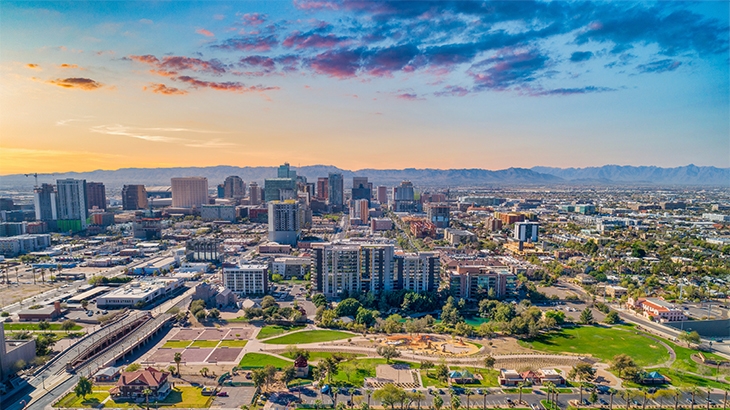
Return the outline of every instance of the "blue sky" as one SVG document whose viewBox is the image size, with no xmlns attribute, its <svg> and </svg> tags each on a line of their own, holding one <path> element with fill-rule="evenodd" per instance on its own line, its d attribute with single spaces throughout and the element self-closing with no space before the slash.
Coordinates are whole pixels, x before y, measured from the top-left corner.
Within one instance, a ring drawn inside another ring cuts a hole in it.
<svg viewBox="0 0 730 410">
<path fill-rule="evenodd" d="M 345 168 L 464 167 L 596 166 L 606 164 L 678 166 L 690 163 L 730 167 L 730 129 L 728 29 L 728 2 L 450 2 L 297 0 L 261 2 L 3 2 L 0 6 L 0 82 L 5 92 L 0 97 L 1 173 L 29 170 L 58 171 L 135 166 L 233 165 L 332 164 Z"/>
</svg>

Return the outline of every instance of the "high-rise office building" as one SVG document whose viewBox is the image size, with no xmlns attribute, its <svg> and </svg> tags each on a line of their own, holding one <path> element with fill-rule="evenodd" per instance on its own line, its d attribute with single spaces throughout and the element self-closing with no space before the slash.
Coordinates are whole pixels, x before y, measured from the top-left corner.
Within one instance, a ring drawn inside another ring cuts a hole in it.
<svg viewBox="0 0 730 410">
<path fill-rule="evenodd" d="M 57 205 L 58 219 L 58 229 L 63 232 L 69 231 L 78 232 L 87 229 L 88 208 L 86 202 L 86 181 L 74 179 L 63 179 L 56 181 L 58 206 Z"/>
<path fill-rule="evenodd" d="M 133 210 L 144 209 L 148 206 L 147 193 L 144 185 L 124 185 L 122 191 L 122 200 L 123 210 Z"/>
<path fill-rule="evenodd" d="M 404 289 L 416 292 L 435 292 L 439 289 L 440 273 L 440 265 L 438 253 L 420 252 L 422 253 L 410 253 L 395 256 L 395 282 L 394 289 L 399 290 Z"/>
<path fill-rule="evenodd" d="M 533 222 L 516 222 L 514 229 L 514 238 L 521 242 L 537 242 L 538 238 L 539 223 Z"/>
<path fill-rule="evenodd" d="M 171 178 L 172 198 L 172 206 L 178 208 L 199 208 L 204 204 L 208 204 L 208 182 L 206 177 L 180 177 L 178 178 Z"/>
<path fill-rule="evenodd" d="M 294 199 L 296 192 L 296 180 L 292 178 L 272 178 L 264 180 L 264 201 L 266 202 L 278 200 Z"/>
<path fill-rule="evenodd" d="M 86 185 L 87 202 L 86 205 L 89 209 L 99 209 L 106 210 L 106 201 L 105 184 L 98 182 L 88 182 Z"/>
<path fill-rule="evenodd" d="M 291 178 L 296 179 L 297 177 L 296 171 L 291 171 L 289 163 L 283 163 L 285 164 L 279 166 L 278 168 L 277 177 L 280 178 Z"/>
<path fill-rule="evenodd" d="M 292 246 L 296 246 L 301 229 L 301 225 L 299 204 L 294 200 L 287 200 L 285 201 L 270 201 L 268 204 L 268 222 L 269 240 L 281 244 L 287 244 Z"/>
<path fill-rule="evenodd" d="M 249 203 L 252 205 L 257 205 L 260 203 L 261 199 L 261 191 L 257 183 L 253 181 L 249 184 Z"/>
<path fill-rule="evenodd" d="M 394 250 L 393 244 L 383 244 L 343 242 L 339 243 L 327 243 L 313 244 L 312 251 L 311 281 L 313 290 L 329 297 L 341 298 L 367 292 L 376 294 L 394 290 L 394 280 L 393 272 Z"/>
<path fill-rule="evenodd" d="M 387 191 L 387 187 L 385 186 L 378 186 L 377 189 L 377 201 L 382 204 L 386 204 L 388 201 Z"/>
<path fill-rule="evenodd" d="M 230 176 L 225 179 L 223 184 L 224 192 L 224 198 L 234 198 L 239 199 L 245 197 L 245 183 L 240 177 L 236 176 Z"/>
<path fill-rule="evenodd" d="M 34 203 L 36 220 L 41 221 L 53 221 L 58 220 L 56 190 L 54 185 L 45 183 L 34 189 Z"/>
<path fill-rule="evenodd" d="M 324 177 L 320 177 L 317 181 L 316 186 L 316 198 L 322 201 L 326 201 L 328 197 L 328 178 Z"/>
<path fill-rule="evenodd" d="M 368 222 L 369 216 L 369 204 L 367 199 L 353 199 L 350 203 L 350 218 L 355 218 L 360 220 L 364 224 Z"/>
<path fill-rule="evenodd" d="M 368 181 L 368 177 L 353 177 L 353 184 L 351 192 L 351 197 L 353 200 L 360 199 L 364 199 L 368 200 L 368 204 L 372 197 L 371 186 Z"/>
<path fill-rule="evenodd" d="M 334 212 L 341 211 L 344 204 L 344 184 L 343 175 L 340 173 L 329 173 L 328 178 L 328 203 Z"/>
<path fill-rule="evenodd" d="M 225 191 L 224 184 L 220 184 L 218 185 L 217 186 L 217 193 L 216 197 L 220 199 L 224 199 L 225 197 Z"/>
</svg>

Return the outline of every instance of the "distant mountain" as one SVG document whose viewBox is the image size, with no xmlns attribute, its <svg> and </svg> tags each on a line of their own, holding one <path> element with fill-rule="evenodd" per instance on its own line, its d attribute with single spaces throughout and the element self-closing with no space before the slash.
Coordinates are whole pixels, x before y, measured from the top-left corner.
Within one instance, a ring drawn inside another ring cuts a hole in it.
<svg viewBox="0 0 730 410">
<path fill-rule="evenodd" d="M 531 169 L 515 168 L 494 171 L 482 169 L 418 169 L 412 168 L 400 169 L 365 169 L 353 171 L 325 165 L 291 167 L 300 175 L 306 176 L 309 182 L 316 182 L 316 178 L 326 176 L 331 172 L 341 172 L 346 182 L 354 176 L 367 176 L 374 185 L 394 186 L 404 180 L 409 180 L 418 186 L 451 186 L 528 185 L 592 184 L 596 185 L 615 184 L 696 185 L 715 186 L 730 186 L 730 168 L 698 167 L 694 165 L 672 168 L 645 166 L 638 167 L 610 165 L 588 168 L 566 168 L 535 167 Z M 170 177 L 199 176 L 207 177 L 211 188 L 220 183 L 229 175 L 238 175 L 247 183 L 254 180 L 263 186 L 264 179 L 277 176 L 277 167 L 251 167 L 213 166 L 209 167 L 148 168 L 127 168 L 116 170 L 99 170 L 90 172 L 47 174 L 39 175 L 39 183 L 55 183 L 55 179 L 76 178 L 105 183 L 109 188 L 120 188 L 123 184 L 170 185 Z M 0 176 L 0 189 L 30 190 L 34 182 L 32 177 L 27 177 L 22 174 Z"/>
<path fill-rule="evenodd" d="M 404 180 L 409 180 L 418 186 L 477 186 L 507 184 L 550 184 L 563 182 L 561 178 L 552 175 L 542 174 L 526 169 L 516 168 L 494 171 L 479 169 L 452 169 L 448 170 L 411 168 L 400 170 L 391 169 L 387 170 L 367 169 L 353 171 L 340 169 L 334 166 L 316 165 L 314 166 L 292 167 L 298 174 L 307 177 L 309 182 L 316 182 L 318 177 L 325 177 L 331 172 L 341 172 L 346 182 L 354 176 L 366 176 L 376 185 L 395 185 Z M 103 170 L 76 173 L 38 174 L 39 183 L 54 183 L 56 179 L 75 178 L 104 183 L 111 188 L 118 188 L 125 184 L 143 184 L 147 186 L 162 185 L 170 185 L 170 177 L 199 176 L 207 177 L 211 187 L 223 182 L 228 175 L 239 175 L 246 183 L 257 181 L 262 187 L 264 179 L 276 177 L 278 167 L 248 167 L 214 166 L 208 167 L 163 168 L 128 168 L 111 171 Z M 22 174 L 0 176 L 0 188 L 31 189 L 34 182 L 32 177 L 27 177 Z"/>
<path fill-rule="evenodd" d="M 664 185 L 694 185 L 717 186 L 730 186 L 730 168 L 720 168 L 709 166 L 699 166 L 691 165 L 671 168 L 664 168 L 652 166 L 629 166 L 607 165 L 600 167 L 576 168 L 568 168 L 534 167 L 530 170 L 540 173 L 552 175 L 574 183 L 595 183 L 599 181 L 607 183 L 653 184 Z"/>
</svg>

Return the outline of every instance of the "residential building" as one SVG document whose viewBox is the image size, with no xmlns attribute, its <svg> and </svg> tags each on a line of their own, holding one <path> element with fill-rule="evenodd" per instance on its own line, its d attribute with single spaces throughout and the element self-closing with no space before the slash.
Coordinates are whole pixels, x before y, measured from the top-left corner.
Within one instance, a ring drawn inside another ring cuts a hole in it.
<svg viewBox="0 0 730 410">
<path fill-rule="evenodd" d="M 282 257 L 274 259 L 272 266 L 272 274 L 280 274 L 283 278 L 288 279 L 294 278 L 303 279 L 305 275 L 310 271 L 311 259 L 308 257 Z"/>
<path fill-rule="evenodd" d="M 268 290 L 268 266 L 264 264 L 258 264 L 240 263 L 238 264 L 224 264 L 223 269 L 223 284 L 240 298 L 250 295 L 264 295 Z"/>
<path fill-rule="evenodd" d="M 444 230 L 444 240 L 448 242 L 451 246 L 456 246 L 478 240 L 477 237 L 474 233 L 464 230 L 454 229 L 452 228 L 448 228 Z"/>
<path fill-rule="evenodd" d="M 205 221 L 219 221 L 236 222 L 236 207 L 233 205 L 202 205 L 201 210 L 201 219 Z"/>
<path fill-rule="evenodd" d="M 538 237 L 539 223 L 531 222 L 516 222 L 514 229 L 514 239 L 515 239 L 521 242 L 533 242 L 533 243 L 538 241 Z"/>
<path fill-rule="evenodd" d="M 160 371 L 149 366 L 148 368 L 132 372 L 122 372 L 117 382 L 116 386 L 109 390 L 110 395 L 114 401 L 129 401 L 140 402 L 151 401 L 151 402 L 164 400 L 172 390 L 171 385 L 168 379 L 169 373 Z M 146 390 L 150 392 L 145 394 Z"/>
<path fill-rule="evenodd" d="M 172 207 L 177 208 L 199 208 L 204 204 L 208 204 L 208 180 L 204 177 L 181 177 L 177 178 L 171 178 L 172 198 Z"/>
<path fill-rule="evenodd" d="M 294 200 L 287 200 L 285 201 L 272 201 L 268 203 L 268 228 L 270 241 L 293 246 L 297 244 L 301 230 L 300 209 L 298 202 Z"/>
<path fill-rule="evenodd" d="M 423 252 L 419 253 L 407 253 L 399 255 L 395 255 L 394 259 L 395 269 L 395 281 L 394 288 L 397 290 L 404 289 L 416 292 L 435 292 L 439 289 L 440 269 L 439 257 L 437 253 Z"/>
<path fill-rule="evenodd" d="M 350 216 L 351 220 L 356 219 L 360 220 L 362 224 L 366 224 L 368 220 L 369 216 L 369 199 L 354 199 L 350 201 Z"/>
<path fill-rule="evenodd" d="M 34 204 L 36 220 L 50 222 L 58 219 L 57 204 L 57 193 L 54 185 L 45 183 L 34 189 Z"/>
<path fill-rule="evenodd" d="M 138 210 L 147 208 L 148 203 L 147 198 L 147 193 L 144 185 L 124 185 L 122 192 L 122 202 L 123 210 Z"/>
<path fill-rule="evenodd" d="M 65 232 L 79 232 L 87 229 L 88 208 L 86 202 L 86 181 L 74 179 L 63 179 L 56 181 L 58 206 L 57 205 L 58 217 L 57 226 L 60 231 Z"/>
<path fill-rule="evenodd" d="M 419 203 L 415 201 L 415 193 L 413 185 L 410 181 L 402 181 L 400 185 L 393 188 L 392 202 L 394 212 L 417 212 L 419 209 Z"/>
<path fill-rule="evenodd" d="M 473 265 L 463 265 L 455 267 L 457 268 L 449 272 L 449 281 L 450 293 L 455 297 L 474 300 L 479 299 L 482 295 L 497 299 L 513 298 L 517 296 L 516 283 L 516 275 L 511 272 L 508 268 L 504 267 Z"/>
<path fill-rule="evenodd" d="M 393 221 L 389 218 L 371 218 L 371 232 L 381 231 L 385 231 L 393 229 Z"/>
<path fill-rule="evenodd" d="M 367 292 L 378 293 L 394 290 L 394 246 L 389 244 L 346 242 L 339 242 L 335 243 L 316 243 L 312 245 L 312 257 L 311 278 L 313 290 L 329 297 L 338 298 Z"/>
<path fill-rule="evenodd" d="M 224 194 L 223 198 L 232 198 L 239 199 L 245 197 L 245 183 L 240 177 L 236 176 L 230 176 L 225 179 L 223 184 Z"/>
<path fill-rule="evenodd" d="M 448 228 L 450 223 L 450 206 L 445 203 L 429 203 L 426 207 L 427 215 L 428 219 L 438 228 Z"/>
<path fill-rule="evenodd" d="M 86 184 L 86 197 L 87 201 L 86 205 L 89 210 L 96 209 L 106 210 L 106 199 L 105 184 L 98 182 L 90 182 Z"/>
</svg>

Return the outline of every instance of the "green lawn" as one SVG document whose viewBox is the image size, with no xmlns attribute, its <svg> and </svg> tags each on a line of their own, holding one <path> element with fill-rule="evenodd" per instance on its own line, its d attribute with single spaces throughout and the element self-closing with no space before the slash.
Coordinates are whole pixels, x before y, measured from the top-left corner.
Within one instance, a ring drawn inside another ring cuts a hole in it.
<svg viewBox="0 0 730 410">
<path fill-rule="evenodd" d="M 328 330 L 313 330 L 311 331 L 304 331 L 290 334 L 264 341 L 264 343 L 271 344 L 280 344 L 293 345 L 309 343 L 332 341 L 356 337 L 357 335 L 350 333 L 340 331 Z"/>
<path fill-rule="evenodd" d="M 309 361 L 318 361 L 327 358 L 332 357 L 335 353 L 331 352 L 310 351 Z M 346 360 L 352 359 L 356 357 L 363 357 L 367 355 L 362 354 L 351 353 L 343 352 L 337 352 L 336 354 Z M 291 353 L 287 352 L 280 354 L 293 360 L 296 358 Z"/>
<path fill-rule="evenodd" d="M 421 379 L 425 387 L 444 388 L 448 388 L 448 383 L 443 382 L 439 380 L 435 377 L 435 372 L 431 371 L 430 373 L 425 370 L 420 370 Z"/>
<path fill-rule="evenodd" d="M 38 323 L 4 323 L 3 326 L 5 330 L 15 331 L 20 330 L 25 330 L 34 331 L 41 330 Z M 50 323 L 50 326 L 48 330 L 59 331 L 63 330 L 60 323 Z M 76 325 L 70 330 L 73 331 L 82 329 L 82 326 Z"/>
<path fill-rule="evenodd" d="M 169 340 L 161 347 L 164 348 L 186 348 L 192 342 L 189 340 L 185 340 L 181 341 L 177 340 Z"/>
<path fill-rule="evenodd" d="M 219 347 L 243 347 L 247 344 L 248 340 L 222 340 Z"/>
<path fill-rule="evenodd" d="M 662 375 L 669 378 L 671 380 L 670 384 L 675 387 L 683 388 L 688 387 L 701 387 L 699 388 L 707 387 L 716 388 L 725 390 L 730 388 L 730 384 L 715 381 L 714 378 L 704 378 L 686 373 L 680 372 L 674 369 L 664 368 L 658 368 L 656 369 L 652 369 L 657 371 Z"/>
<path fill-rule="evenodd" d="M 300 325 L 289 326 L 273 325 L 267 325 L 260 330 L 256 337 L 258 339 L 263 339 L 284 334 L 296 330 L 302 329 L 306 326 Z"/>
<path fill-rule="evenodd" d="M 200 387 L 184 386 L 178 386 L 173 389 L 165 400 L 160 402 L 156 402 L 159 406 L 167 408 L 209 408 L 212 401 L 213 396 L 202 396 Z M 108 401 L 105 407 L 130 408 L 134 408 L 141 409 L 145 408 L 145 403 L 133 403 Z M 150 400 L 150 407 L 155 408 L 155 402 Z"/>
<path fill-rule="evenodd" d="M 275 367 L 281 369 L 293 365 L 293 362 L 287 361 L 271 355 L 259 353 L 246 353 L 240 362 L 238 367 L 245 369 L 262 368 L 267 365 L 272 365 Z"/>
<path fill-rule="evenodd" d="M 569 394 L 573 392 L 573 390 L 568 388 L 557 388 L 552 390 L 557 390 L 558 393 L 563 394 Z M 548 392 L 548 389 L 546 388 L 541 388 L 540 390 L 546 393 Z"/>
<path fill-rule="evenodd" d="M 375 359 L 355 359 L 340 363 L 338 374 L 333 377 L 333 381 L 340 381 L 346 384 L 358 387 L 362 387 L 364 382 L 364 377 L 376 377 L 376 367 L 382 364 L 386 364 L 386 360 L 381 358 Z M 412 367 L 411 363 L 399 361 L 393 361 L 393 363 L 405 364 Z"/>
<path fill-rule="evenodd" d="M 219 342 L 219 340 L 195 340 L 190 346 L 190 347 L 209 348 L 213 348 L 217 346 Z"/>
<path fill-rule="evenodd" d="M 244 317 L 235 317 L 237 318 L 230 319 L 226 319 L 225 322 L 228 323 L 246 323 L 250 320 Z"/>
<path fill-rule="evenodd" d="M 624 353 L 630 355 L 640 367 L 665 363 L 669 358 L 669 354 L 666 348 L 657 342 L 624 327 L 581 326 L 561 330 L 540 336 L 530 341 L 519 341 L 522 346 L 545 352 L 558 353 L 566 352 L 590 355 L 609 363 L 615 355 Z"/>
<path fill-rule="evenodd" d="M 479 380 L 479 387 L 498 387 L 498 379 L 499 371 L 491 369 L 478 368 L 468 367 L 457 367 L 449 366 L 450 370 L 463 370 L 465 369 L 475 374 L 478 373 L 482 376 L 482 380 Z M 466 387 L 475 387 L 478 385 L 475 383 L 472 384 L 464 385 Z"/>
<path fill-rule="evenodd" d="M 714 366 L 702 366 L 693 361 L 691 357 L 694 354 L 700 353 L 696 350 L 693 350 L 676 344 L 667 340 L 663 340 L 674 349 L 676 355 L 676 359 L 672 367 L 677 370 L 681 370 L 690 372 L 703 374 L 702 369 L 706 370 L 709 376 L 715 376 L 717 373 L 717 368 Z M 713 353 L 703 352 L 703 355 L 707 358 L 712 360 L 725 361 L 726 359 Z"/>
<path fill-rule="evenodd" d="M 92 393 L 84 398 L 79 397 L 73 392 L 69 393 L 61 399 L 57 405 L 58 407 L 71 408 L 88 408 L 95 407 L 109 396 L 108 390 L 101 390 L 94 386 Z"/>
</svg>

